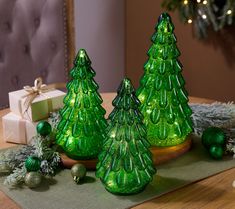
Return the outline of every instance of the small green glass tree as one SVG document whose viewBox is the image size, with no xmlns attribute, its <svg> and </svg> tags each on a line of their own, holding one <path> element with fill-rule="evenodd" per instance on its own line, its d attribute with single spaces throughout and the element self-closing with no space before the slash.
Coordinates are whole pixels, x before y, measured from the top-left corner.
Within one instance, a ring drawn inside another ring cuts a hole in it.
<svg viewBox="0 0 235 209">
<path fill-rule="evenodd" d="M 145 71 L 140 81 L 140 85 L 137 91 L 137 95 L 141 103 L 140 110 L 144 116 L 144 122 L 147 127 L 147 138 L 152 146 L 173 146 L 184 142 L 187 136 L 192 130 L 192 125 L 191 116 L 192 112 L 188 104 L 188 95 L 184 87 L 185 83 L 181 73 L 182 67 L 177 58 L 179 57 L 180 53 L 176 45 L 176 38 L 173 32 L 174 30 L 174 26 L 169 15 L 167 13 L 163 13 L 160 17 L 156 27 L 156 31 L 152 37 L 152 41 L 153 43 L 148 52 L 149 59 L 144 66 Z"/>
<path fill-rule="evenodd" d="M 106 112 L 101 105 L 103 100 L 97 91 L 98 87 L 97 83 L 93 79 L 95 73 L 91 66 L 91 62 L 85 50 L 80 49 L 74 62 L 74 66 L 69 73 L 72 79 L 67 85 L 68 92 L 64 99 L 64 108 L 60 111 L 61 119 L 57 128 L 56 143 L 61 146 L 68 156 L 74 159 L 89 159 L 96 158 L 101 150 L 105 134 L 105 130 L 107 126 L 107 123 L 104 117 Z"/>
<path fill-rule="evenodd" d="M 118 90 L 118 94 L 113 101 L 114 110 L 112 112 L 109 116 L 109 125 L 107 129 L 107 133 L 102 150 L 98 158 L 99 161 L 96 167 L 97 168 L 96 175 L 100 179 L 108 191 L 117 194 L 133 194 L 142 191 L 151 180 L 156 171 L 153 165 L 152 155 L 149 149 L 150 145 L 146 138 L 146 130 L 143 121 L 143 117 L 138 109 L 140 103 L 138 99 L 135 95 L 135 91 L 129 79 L 124 79 L 121 84 Z"/>
</svg>

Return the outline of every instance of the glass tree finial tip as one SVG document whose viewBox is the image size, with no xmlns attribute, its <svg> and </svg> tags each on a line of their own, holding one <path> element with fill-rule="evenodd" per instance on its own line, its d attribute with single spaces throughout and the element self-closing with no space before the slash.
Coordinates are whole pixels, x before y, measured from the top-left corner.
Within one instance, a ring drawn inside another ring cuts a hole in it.
<svg viewBox="0 0 235 209">
<path fill-rule="evenodd" d="M 158 22 L 163 21 L 161 20 L 166 20 L 171 21 L 171 17 L 170 16 L 167 12 L 163 12 L 159 17 Z"/>
<path fill-rule="evenodd" d="M 75 59 L 75 63 L 91 63 L 91 62 L 88 55 L 87 54 L 86 50 L 84 49 L 80 49 L 77 54 L 77 55 Z"/>
<path fill-rule="evenodd" d="M 127 87 L 127 86 L 131 86 L 131 82 L 130 79 L 125 77 L 123 80 L 123 84 Z"/>
<path fill-rule="evenodd" d="M 130 79 L 128 78 L 124 78 L 121 83 L 118 89 L 118 93 L 119 92 L 125 93 L 124 92 L 127 94 L 130 94 L 134 92 L 135 91 Z"/>
<path fill-rule="evenodd" d="M 89 57 L 88 56 L 85 49 L 80 49 L 78 53 L 78 57 L 83 58 Z"/>
</svg>

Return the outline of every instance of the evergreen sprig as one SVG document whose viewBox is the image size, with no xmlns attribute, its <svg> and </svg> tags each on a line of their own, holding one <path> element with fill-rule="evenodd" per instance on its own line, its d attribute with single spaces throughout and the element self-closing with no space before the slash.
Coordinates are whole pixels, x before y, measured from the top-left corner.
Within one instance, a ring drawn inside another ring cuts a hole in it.
<svg viewBox="0 0 235 209">
<path fill-rule="evenodd" d="M 5 181 L 4 182 L 5 185 L 12 187 L 16 187 L 20 185 L 24 182 L 25 174 L 26 176 L 27 171 L 25 167 L 26 166 L 22 166 L 20 167 L 16 167 L 10 175 L 6 177 Z"/>
<path fill-rule="evenodd" d="M 59 153 L 53 148 L 49 148 L 50 141 L 50 137 L 43 137 L 39 135 L 35 135 L 31 140 L 31 144 L 19 147 L 15 149 L 11 149 L 7 150 L 0 155 L 0 173 L 7 172 L 11 173 L 5 178 L 4 184 L 13 187 L 19 186 L 20 184 L 24 182 L 24 179 L 27 172 L 25 166 L 25 160 L 30 156 L 34 156 L 38 157 L 41 161 L 40 173 L 45 176 L 53 176 L 55 175 L 61 161 Z"/>
<path fill-rule="evenodd" d="M 50 117 L 48 118 L 48 122 L 50 123 L 52 128 L 52 132 L 55 133 L 57 129 L 57 127 L 59 123 L 61 118 L 59 112 L 60 111 L 58 111 L 50 113 Z"/>
</svg>

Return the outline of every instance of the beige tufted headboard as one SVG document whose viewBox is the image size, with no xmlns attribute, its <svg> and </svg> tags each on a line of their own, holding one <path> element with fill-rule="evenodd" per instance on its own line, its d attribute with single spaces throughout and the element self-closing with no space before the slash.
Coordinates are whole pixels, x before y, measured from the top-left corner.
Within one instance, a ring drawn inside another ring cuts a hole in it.
<svg viewBox="0 0 235 209">
<path fill-rule="evenodd" d="M 73 3 L 73 0 L 0 0 L 0 109 L 6 107 L 8 104 L 8 92 L 20 89 L 25 85 L 32 85 L 35 78 L 39 76 L 43 78 L 45 83 L 60 82 L 65 82 L 67 79 L 67 73 L 74 55 Z"/>
</svg>

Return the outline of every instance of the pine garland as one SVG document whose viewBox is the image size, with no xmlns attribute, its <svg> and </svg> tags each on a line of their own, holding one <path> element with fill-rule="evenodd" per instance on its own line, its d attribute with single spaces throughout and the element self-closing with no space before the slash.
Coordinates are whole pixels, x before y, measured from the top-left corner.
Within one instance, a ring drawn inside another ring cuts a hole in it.
<svg viewBox="0 0 235 209">
<path fill-rule="evenodd" d="M 194 132 L 196 135 L 201 136 L 203 131 L 207 128 L 213 126 L 221 128 L 232 128 L 235 124 L 235 105 L 232 103 L 224 103 L 214 102 L 216 103 L 208 104 L 198 104 L 194 103 L 190 104 L 190 106 L 193 112 L 192 117 L 193 122 L 194 126 Z"/>
</svg>

